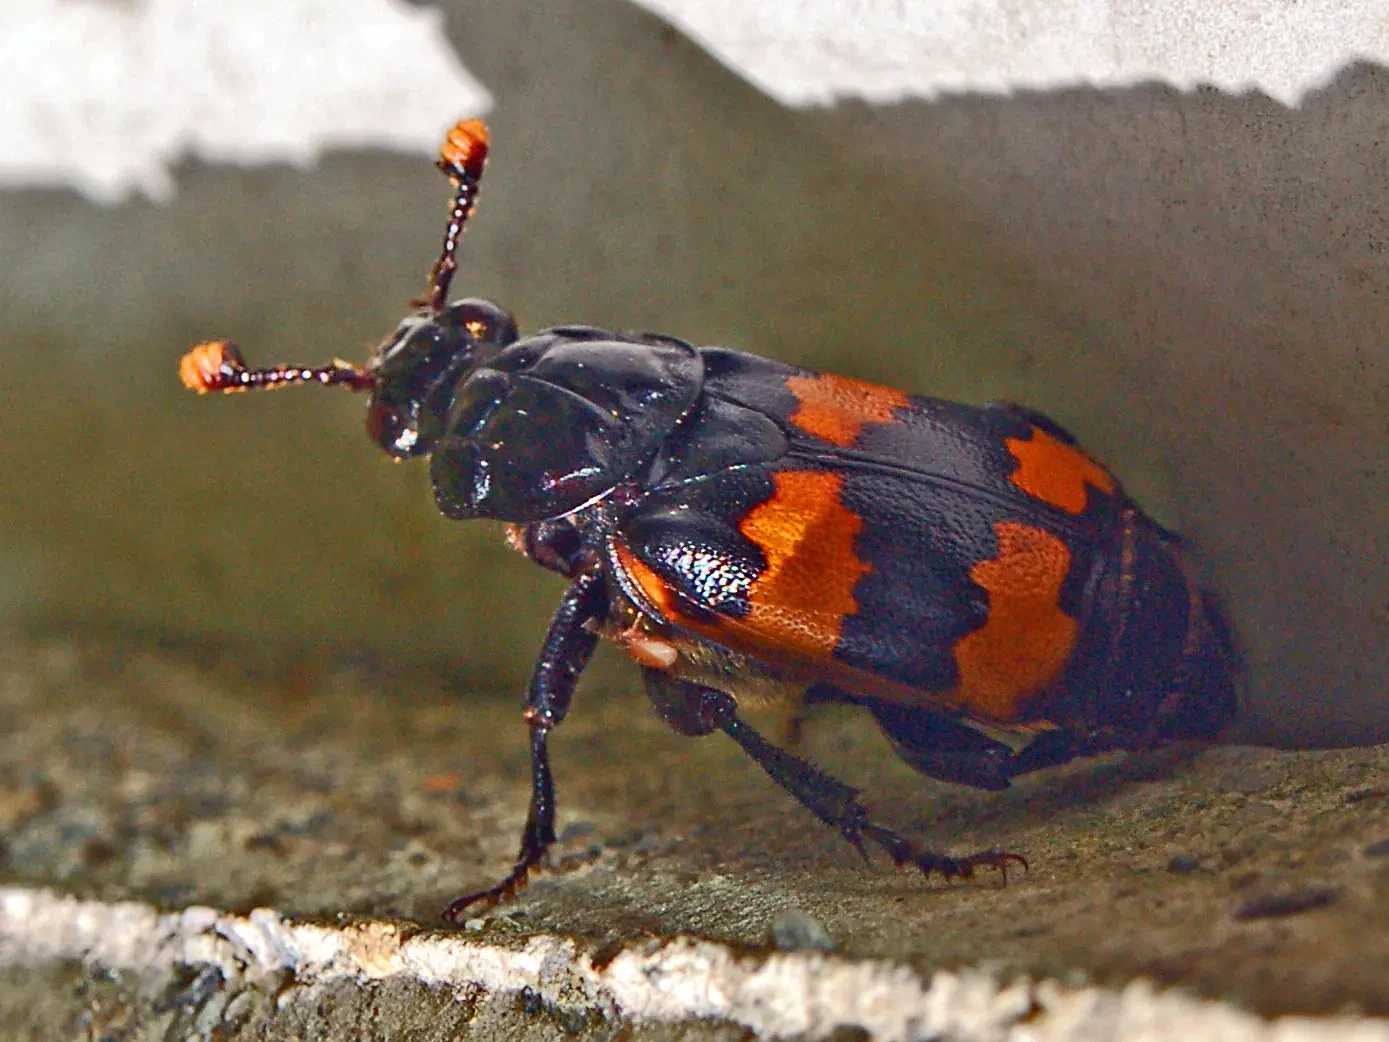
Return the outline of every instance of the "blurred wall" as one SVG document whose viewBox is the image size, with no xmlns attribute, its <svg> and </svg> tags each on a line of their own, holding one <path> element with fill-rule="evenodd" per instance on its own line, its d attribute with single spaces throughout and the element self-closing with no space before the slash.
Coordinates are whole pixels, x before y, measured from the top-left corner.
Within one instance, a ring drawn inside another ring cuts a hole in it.
<svg viewBox="0 0 1389 1042">
<path fill-rule="evenodd" d="M 1382 197 L 1389 132 L 1389 76 L 1377 67 L 1349 68 L 1295 111 L 1260 97 L 1151 88 L 1063 91 L 794 113 L 769 101 L 651 16 L 616 0 L 475 3 L 448 8 L 450 34 L 464 63 L 493 94 L 493 157 L 455 290 L 503 302 L 531 329 L 562 320 L 657 329 L 953 398 L 1020 400 L 1049 411 L 1120 472 L 1143 503 L 1197 540 L 1229 598 L 1252 664 L 1246 735 L 1285 743 L 1360 742 L 1389 736 L 1389 362 Z M 0 344 L 8 366 L 0 445 L 0 609 L 16 624 L 337 650 L 356 647 L 452 659 L 470 682 L 521 684 L 558 585 L 503 547 L 492 526 L 450 523 L 434 515 L 423 467 L 390 466 L 361 435 L 361 401 L 319 391 L 202 400 L 180 390 L 173 371 L 186 344 L 212 335 L 237 339 L 253 362 L 361 357 L 406 308 L 437 248 L 446 189 L 427 162 L 345 153 L 311 171 L 184 166 L 173 203 L 100 209 L 57 190 L 0 195 Z"/>
</svg>

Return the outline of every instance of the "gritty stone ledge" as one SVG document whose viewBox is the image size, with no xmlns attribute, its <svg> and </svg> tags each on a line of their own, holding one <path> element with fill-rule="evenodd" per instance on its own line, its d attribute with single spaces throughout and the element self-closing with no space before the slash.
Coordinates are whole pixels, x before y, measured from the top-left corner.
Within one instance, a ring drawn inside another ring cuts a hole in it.
<svg viewBox="0 0 1389 1042">
<path fill-rule="evenodd" d="M 837 1030 L 858 1028 L 879 1039 L 1029 1040 L 1094 1039 L 1220 1039 L 1226 1042 L 1389 1042 L 1389 1023 L 1359 1018 L 1264 1020 L 1242 1011 L 1134 982 L 1120 992 L 1022 980 L 1006 984 L 979 970 L 937 973 L 928 981 L 889 961 L 845 959 L 818 953 L 749 954 L 693 937 L 634 943 L 603 957 L 566 937 L 542 934 L 496 936 L 486 921 L 464 934 L 413 932 L 409 924 L 371 920 L 332 925 L 287 920 L 268 908 L 242 916 L 198 906 L 167 914 L 143 903 L 82 901 L 46 889 L 0 888 L 0 967 L 34 967 L 69 961 L 137 975 L 167 974 L 177 968 L 215 967 L 222 987 L 233 991 L 273 981 L 276 1004 L 303 1001 L 322 989 L 400 979 L 435 988 L 455 989 L 460 1002 L 474 999 L 480 989 L 493 994 L 524 993 L 547 1005 L 642 1024 L 725 1020 L 767 1037 L 825 1038 Z"/>
</svg>

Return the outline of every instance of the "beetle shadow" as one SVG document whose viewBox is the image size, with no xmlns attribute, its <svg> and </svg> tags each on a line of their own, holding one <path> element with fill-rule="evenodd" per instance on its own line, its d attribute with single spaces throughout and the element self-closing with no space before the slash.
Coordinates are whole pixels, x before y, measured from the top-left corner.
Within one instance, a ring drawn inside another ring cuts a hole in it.
<svg viewBox="0 0 1389 1042">
<path fill-rule="evenodd" d="M 1209 747 L 1191 742 L 1135 753 L 1108 754 L 1097 761 L 1082 761 L 1015 780 L 1011 797 L 1000 801 L 995 821 L 1010 826 L 1039 823 L 1065 811 L 1080 808 L 1097 808 L 1116 800 L 1144 785 L 1171 781 L 1188 772 L 1192 763 Z"/>
<path fill-rule="evenodd" d="M 1006 791 L 990 792 L 927 779 L 899 777 L 875 782 L 864 794 L 874 811 L 895 821 L 910 822 L 910 832 L 940 838 L 949 845 L 949 834 L 963 826 L 971 832 L 1014 831 L 1043 824 L 1070 813 L 1098 813 L 1150 784 L 1172 782 L 1190 773 L 1192 763 L 1211 747 L 1195 743 L 1183 743 L 1135 753 L 1108 753 L 1014 778 Z M 931 787 L 928 812 L 921 813 L 923 784 Z"/>
</svg>

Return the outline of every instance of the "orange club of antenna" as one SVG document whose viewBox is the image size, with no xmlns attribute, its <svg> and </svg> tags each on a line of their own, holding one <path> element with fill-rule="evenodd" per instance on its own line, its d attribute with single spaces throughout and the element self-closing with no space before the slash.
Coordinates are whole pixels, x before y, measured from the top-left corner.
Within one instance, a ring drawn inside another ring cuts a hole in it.
<svg viewBox="0 0 1389 1042">
<path fill-rule="evenodd" d="M 425 296 L 413 302 L 418 306 L 426 307 L 435 314 L 441 313 L 447 301 L 448 290 L 457 266 L 455 255 L 462 232 L 475 207 L 480 183 L 488 151 L 488 132 L 485 124 L 479 120 L 462 120 L 451 128 L 441 149 L 437 165 L 456 187 L 440 255 L 431 270 Z"/>
<path fill-rule="evenodd" d="M 461 120 L 451 128 L 440 151 L 438 165 L 449 176 L 469 174 L 475 178 L 480 178 L 488 150 L 489 139 L 487 127 L 483 121 L 474 119 Z"/>
<path fill-rule="evenodd" d="M 226 341 L 208 341 L 200 343 L 184 355 L 180 361 L 179 370 L 180 379 L 184 386 L 202 395 L 218 389 L 243 390 L 238 386 L 230 386 L 237 372 L 244 370 L 244 362 L 235 346 Z"/>
<path fill-rule="evenodd" d="M 248 369 L 238 348 L 226 340 L 200 342 L 180 360 L 179 373 L 184 386 L 201 394 L 217 391 L 230 392 L 280 387 L 296 383 L 314 383 L 343 386 L 356 391 L 371 390 L 376 379 L 368 369 L 339 360 L 322 367 L 280 365 L 265 369 Z M 456 187 L 440 257 L 431 269 L 426 297 L 413 302 L 416 307 L 426 307 L 436 315 L 442 312 L 456 267 L 455 254 L 461 233 L 475 206 L 479 186 L 488 151 L 488 131 L 482 120 L 470 119 L 457 122 L 448 133 L 439 153 L 438 167 Z"/>
</svg>

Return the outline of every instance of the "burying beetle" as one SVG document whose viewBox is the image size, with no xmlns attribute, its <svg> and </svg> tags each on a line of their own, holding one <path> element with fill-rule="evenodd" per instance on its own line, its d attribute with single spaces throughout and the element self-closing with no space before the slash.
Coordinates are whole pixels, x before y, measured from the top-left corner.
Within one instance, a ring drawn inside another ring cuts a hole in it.
<svg viewBox="0 0 1389 1042">
<path fill-rule="evenodd" d="M 738 716 L 739 692 L 853 703 L 871 712 L 901 758 L 929 777 L 997 791 L 1014 776 L 1098 752 L 1212 737 L 1234 716 L 1236 658 L 1226 620 L 1175 536 L 1143 513 L 1109 472 L 1048 417 L 1011 404 L 962 405 L 806 370 L 722 347 L 695 348 L 673 337 L 566 325 L 521 338 L 510 315 L 483 299 L 447 302 L 459 237 L 474 207 L 488 145 L 484 124 L 465 120 L 451 130 L 437 164 L 456 186 L 441 255 L 431 271 L 427 295 L 364 366 L 246 368 L 238 349 L 223 341 L 201 343 L 181 361 L 183 383 L 203 393 L 313 382 L 368 392 L 367 433 L 394 459 L 428 455 L 437 506 L 448 517 L 504 520 L 512 546 L 570 580 L 533 668 L 524 715 L 531 735 L 532 793 L 518 860 L 498 886 L 454 900 L 445 918 L 514 896 L 554 840 L 555 799 L 546 745 L 600 636 L 617 642 L 637 661 L 651 702 L 670 727 L 688 736 L 723 731 L 810 811 L 864 853 L 865 839 L 883 848 L 895 864 L 955 877 L 1025 859 L 997 849 L 960 856 L 935 853 L 873 822 L 853 789 L 763 738 Z"/>
</svg>

